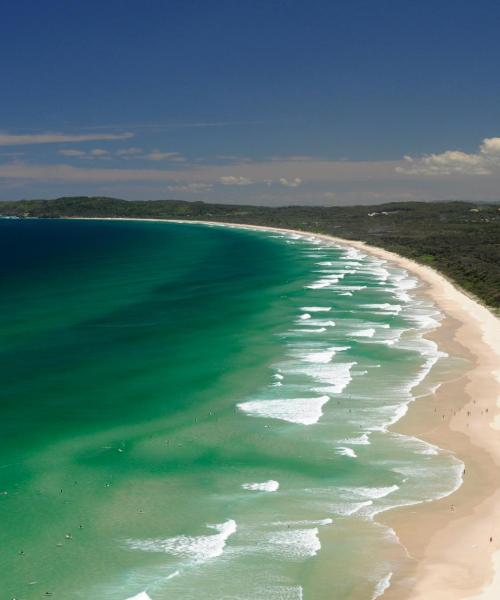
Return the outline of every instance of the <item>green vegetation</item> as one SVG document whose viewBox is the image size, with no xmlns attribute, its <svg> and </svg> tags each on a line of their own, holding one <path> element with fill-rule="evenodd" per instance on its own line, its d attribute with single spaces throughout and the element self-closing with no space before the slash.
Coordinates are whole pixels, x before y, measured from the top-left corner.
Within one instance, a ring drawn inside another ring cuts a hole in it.
<svg viewBox="0 0 500 600">
<path fill-rule="evenodd" d="M 110 198 L 90 197 L 66 197 L 52 200 L 28 200 L 0 203 L 0 213 L 6 216 L 37 217 L 55 218 L 60 217 L 131 217 L 196 219 L 285 227 L 335 235 L 348 239 L 359 239 L 433 266 L 491 307 L 500 309 L 500 205 L 462 202 L 419 203 L 415 202 L 383 204 L 378 206 L 322 207 L 292 206 L 279 208 L 217 204 L 171 200 L 151 201 L 128 201 Z"/>
</svg>

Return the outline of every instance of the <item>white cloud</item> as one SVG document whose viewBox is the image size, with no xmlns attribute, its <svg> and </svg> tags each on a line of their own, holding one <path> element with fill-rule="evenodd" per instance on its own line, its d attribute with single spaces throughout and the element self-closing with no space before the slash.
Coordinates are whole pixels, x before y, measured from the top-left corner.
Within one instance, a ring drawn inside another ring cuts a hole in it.
<svg viewBox="0 0 500 600">
<path fill-rule="evenodd" d="M 430 177 L 419 181 L 417 177 L 409 178 L 408 174 L 395 171 L 396 167 L 409 166 L 402 161 L 352 161 L 314 161 L 300 165 L 300 175 L 307 184 L 298 188 L 280 187 L 279 177 L 292 181 L 297 175 L 297 163 L 257 162 L 238 165 L 237 176 L 262 185 L 219 188 L 220 200 L 241 203 L 298 204 L 358 204 L 379 203 L 384 201 L 468 199 L 497 200 L 500 188 L 500 169 L 488 176 L 455 176 Z M 13 185 L 19 196 L 32 197 L 43 193 L 47 195 L 70 195 L 82 191 L 99 195 L 120 195 L 131 198 L 164 197 L 168 186 L 190 186 L 180 189 L 171 189 L 172 197 L 177 192 L 195 193 L 199 191 L 209 193 L 207 185 L 220 186 L 221 177 L 234 177 L 235 167 L 218 164 L 190 164 L 187 168 L 176 163 L 147 163 L 158 168 L 123 168 L 133 163 L 118 161 L 122 168 L 109 168 L 111 161 L 77 159 L 78 164 L 35 164 L 13 158 L 8 162 L 0 162 L 0 197 L 11 199 Z M 267 196 L 259 192 L 267 180 L 272 182 Z M 491 156 L 496 143 L 488 142 L 488 151 Z"/>
<path fill-rule="evenodd" d="M 155 149 L 149 152 L 145 152 L 142 148 L 133 147 L 117 150 L 116 155 L 121 158 L 129 160 L 136 159 L 154 161 L 170 160 L 176 162 L 184 162 L 185 158 L 178 152 L 168 151 L 170 152 L 165 152 Z"/>
<path fill-rule="evenodd" d="M 216 154 L 215 159 L 228 162 L 241 164 L 244 163 L 249 163 L 253 160 L 249 157 L 234 155 L 230 155 L 220 154 L 222 155 L 217 155 Z"/>
<path fill-rule="evenodd" d="M 81 150 L 71 149 L 63 149 L 58 151 L 59 154 L 68 157 L 83 157 L 87 154 L 85 152 Z"/>
<path fill-rule="evenodd" d="M 94 149 L 89 152 L 90 156 L 95 157 L 103 157 L 109 155 L 109 152 L 105 150 L 96 148 L 98 149 Z"/>
<path fill-rule="evenodd" d="M 208 192 L 213 189 L 213 185 L 209 183 L 190 183 L 188 184 L 171 185 L 167 186 L 167 191 L 178 192 L 182 192 L 197 193 Z"/>
<path fill-rule="evenodd" d="M 141 148 L 135 147 L 128 147 L 130 148 L 121 149 L 113 153 L 100 148 L 96 148 L 91 150 L 63 149 L 58 151 L 60 155 L 72 158 L 91 159 L 110 159 L 114 156 L 127 160 L 136 159 L 155 161 L 168 160 L 176 162 L 182 162 L 185 160 L 179 152 L 162 152 L 156 149 L 146 154 Z"/>
<path fill-rule="evenodd" d="M 490 175 L 496 171 L 500 171 L 500 137 L 485 138 L 482 142 L 477 153 L 467 153 L 457 150 L 448 150 L 442 153 L 426 155 L 420 158 L 405 156 L 403 166 L 396 167 L 397 172 L 410 175 L 435 175 L 442 176 L 458 174 L 463 175 Z"/>
<path fill-rule="evenodd" d="M 85 168 L 64 164 L 35 164 L 19 161 L 0 164 L 0 178 L 51 181 L 109 182 L 114 184 L 118 182 L 145 181 L 163 181 L 167 184 L 186 183 L 218 183 L 227 186 L 249 186 L 256 182 L 274 182 L 278 184 L 280 177 L 293 182 L 296 177 L 297 167 L 296 162 L 256 162 L 238 165 L 238 176 L 233 175 L 235 168 L 217 164 L 192 165 L 188 168 L 179 169 L 178 163 L 169 163 L 167 168 L 119 168 Z M 375 181 L 384 182 L 388 180 L 406 180 L 406 175 L 396 173 L 394 168 L 402 162 L 350 162 L 321 161 L 305 163 L 301 166 L 302 177 L 315 185 L 328 184 L 349 184 L 361 181 L 369 181 L 372 186 Z"/>
<path fill-rule="evenodd" d="M 297 177 L 296 177 L 292 179 L 287 179 L 283 177 L 279 179 L 279 183 L 284 186 L 294 188 L 299 187 L 302 183 L 302 179 Z"/>
<path fill-rule="evenodd" d="M 143 152 L 142 148 L 134 147 L 130 147 L 128 148 L 124 148 L 117 151 L 117 155 L 123 157 L 128 157 L 143 153 Z"/>
<path fill-rule="evenodd" d="M 87 151 L 75 149 L 62 149 L 58 151 L 58 154 L 71 158 L 76 158 L 92 160 L 95 159 L 110 159 L 110 153 L 106 150 L 97 148 Z"/>
<path fill-rule="evenodd" d="M 227 185 L 244 186 L 252 184 L 252 180 L 246 177 L 240 176 L 222 176 L 218 179 L 223 185 Z"/>
<path fill-rule="evenodd" d="M 83 134 L 79 135 L 59 133 L 25 134 L 19 135 L 0 132 L 0 146 L 12 146 L 38 144 L 83 142 L 92 141 L 103 141 L 127 139 L 135 135 L 131 133 L 116 134 L 108 133 Z"/>
<path fill-rule="evenodd" d="M 318 158 L 313 156 L 307 155 L 276 155 L 269 157 L 269 160 L 277 162 L 309 162 L 314 160 L 318 160 Z"/>
<path fill-rule="evenodd" d="M 129 156 L 133 158 L 147 154 L 150 150 L 135 149 L 131 150 L 122 144 L 120 149 L 102 157 L 93 156 L 94 160 L 82 160 L 83 148 L 60 148 L 65 164 L 39 164 L 18 160 L 14 157 L 7 162 L 0 161 L 0 192 L 15 181 L 22 181 L 27 190 L 23 195 L 33 195 L 33 188 L 42 189 L 43 185 L 59 194 L 70 194 L 75 191 L 74 183 L 84 184 L 86 189 L 96 189 L 98 185 L 122 185 L 123 194 L 133 197 L 154 186 L 163 193 L 171 186 L 170 192 L 207 193 L 209 184 L 220 191 L 222 201 L 265 201 L 264 196 L 258 196 L 269 181 L 270 202 L 281 203 L 358 203 L 413 199 L 418 200 L 466 199 L 497 200 L 500 187 L 500 138 L 491 137 L 484 140 L 476 152 L 470 154 L 458 151 L 394 161 L 365 161 L 315 160 L 302 162 L 265 160 L 232 164 L 164 161 L 128 162 L 120 159 Z M 144 192 L 144 197 L 151 197 L 150 191 Z M 116 165 L 110 161 L 111 157 L 116 157 Z M 486 171 L 492 175 L 477 175 Z M 410 179 L 411 172 L 419 172 Z M 122 168 L 134 164 L 135 168 Z M 433 176 L 428 175 L 430 169 Z"/>
<path fill-rule="evenodd" d="M 492 156 L 497 155 L 500 159 L 500 137 L 495 137 L 493 138 L 485 138 L 480 146 L 480 150 L 482 154 Z"/>
<path fill-rule="evenodd" d="M 184 158 L 177 152 L 163 152 L 159 150 L 154 150 L 149 153 L 141 155 L 136 157 L 152 161 L 171 160 L 175 161 L 180 162 L 184 161 Z"/>
</svg>

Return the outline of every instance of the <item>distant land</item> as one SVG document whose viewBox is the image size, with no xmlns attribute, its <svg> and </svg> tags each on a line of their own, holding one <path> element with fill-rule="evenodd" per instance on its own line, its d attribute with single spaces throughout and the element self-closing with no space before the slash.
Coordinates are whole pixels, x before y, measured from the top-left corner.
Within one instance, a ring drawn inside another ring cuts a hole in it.
<svg viewBox="0 0 500 600">
<path fill-rule="evenodd" d="M 361 240 L 397 253 L 437 269 L 498 313 L 500 306 L 500 204 L 494 203 L 449 201 L 445 202 L 410 202 L 351 207 L 299 206 L 270 207 L 245 205 L 213 204 L 174 200 L 132 201 L 103 197 L 64 197 L 50 200 L 5 201 L 0 203 L 0 216 L 58 218 L 68 217 L 176 219 L 213 221 L 281 227 L 334 235 L 349 240 Z"/>
</svg>

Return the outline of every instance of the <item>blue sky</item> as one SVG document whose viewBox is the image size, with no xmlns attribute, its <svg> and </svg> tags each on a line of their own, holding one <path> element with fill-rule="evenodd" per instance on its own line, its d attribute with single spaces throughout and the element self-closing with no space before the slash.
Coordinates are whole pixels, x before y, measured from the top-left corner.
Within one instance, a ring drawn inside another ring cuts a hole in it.
<svg viewBox="0 0 500 600">
<path fill-rule="evenodd" d="M 0 23 L 0 199 L 84 194 L 143 199 L 171 197 L 196 200 L 274 204 L 346 204 L 418 199 L 500 199 L 500 3 L 491 1 L 298 1 L 125 1 L 47 2 L 18 0 L 5 5 Z"/>
</svg>

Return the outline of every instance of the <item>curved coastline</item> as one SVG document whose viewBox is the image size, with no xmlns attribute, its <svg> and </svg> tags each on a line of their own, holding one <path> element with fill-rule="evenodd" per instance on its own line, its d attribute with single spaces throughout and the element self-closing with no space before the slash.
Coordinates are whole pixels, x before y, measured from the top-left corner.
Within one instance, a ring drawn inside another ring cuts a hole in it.
<svg viewBox="0 0 500 600">
<path fill-rule="evenodd" d="M 458 356 L 467 357 L 472 364 L 458 380 L 444 383 L 436 392 L 411 404 L 407 414 L 391 429 L 414 435 L 452 451 L 465 463 L 464 483 L 452 496 L 415 506 L 396 509 L 379 516 L 379 520 L 393 527 L 414 561 L 407 571 L 397 574 L 382 595 L 386 599 L 433 600 L 492 600 L 500 596 L 500 489 L 496 473 L 500 465 L 500 417 L 497 401 L 500 397 L 500 320 L 486 308 L 461 291 L 437 271 L 389 251 L 360 242 L 313 232 L 255 225 L 191 220 L 164 219 L 168 222 L 219 226 L 313 236 L 334 243 L 357 248 L 405 269 L 424 283 L 423 293 L 429 296 L 445 316 L 442 326 L 428 334 L 441 348 Z M 98 219 L 159 221 L 163 219 L 123 219 Z"/>
</svg>

